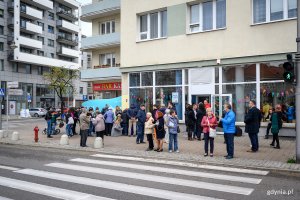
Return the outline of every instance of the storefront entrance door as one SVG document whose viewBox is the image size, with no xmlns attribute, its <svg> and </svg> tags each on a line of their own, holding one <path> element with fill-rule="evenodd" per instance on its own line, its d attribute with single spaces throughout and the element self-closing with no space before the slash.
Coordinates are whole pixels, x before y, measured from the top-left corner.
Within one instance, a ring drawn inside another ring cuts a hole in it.
<svg viewBox="0 0 300 200">
<path fill-rule="evenodd" d="M 212 106 L 213 112 L 215 115 L 215 116 L 219 118 L 222 117 L 222 113 L 224 109 L 224 104 L 226 103 L 230 103 L 228 104 L 232 105 L 232 94 L 224 94 L 220 95 L 212 95 Z"/>
</svg>

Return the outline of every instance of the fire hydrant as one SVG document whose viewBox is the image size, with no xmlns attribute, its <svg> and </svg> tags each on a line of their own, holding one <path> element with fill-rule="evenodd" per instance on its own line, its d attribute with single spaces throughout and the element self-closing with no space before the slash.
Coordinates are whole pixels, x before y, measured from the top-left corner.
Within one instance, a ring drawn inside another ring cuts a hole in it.
<svg viewBox="0 0 300 200">
<path fill-rule="evenodd" d="M 38 137 L 38 133 L 39 129 L 38 126 L 35 126 L 34 131 L 34 141 L 37 142 L 38 142 L 39 138 Z"/>
</svg>

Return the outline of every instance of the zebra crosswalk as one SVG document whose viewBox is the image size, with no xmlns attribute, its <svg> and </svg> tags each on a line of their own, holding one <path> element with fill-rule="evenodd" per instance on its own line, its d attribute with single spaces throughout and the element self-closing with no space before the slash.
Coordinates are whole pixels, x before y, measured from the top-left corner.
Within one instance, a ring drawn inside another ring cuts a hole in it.
<svg viewBox="0 0 300 200">
<path fill-rule="evenodd" d="M 60 162 L 55 162 L 47 163 L 39 169 L 25 168 L 16 168 L 8 166 L 0 166 L 0 170 L 8 170 L 12 173 L 11 177 L 0 176 L 0 187 L 11 188 L 23 191 L 25 196 L 28 193 L 33 193 L 57 199 L 86 200 L 132 199 L 132 196 L 127 198 L 126 195 L 138 195 L 136 199 L 156 199 L 185 200 L 204 200 L 233 199 L 227 195 L 235 195 L 237 199 L 251 195 L 255 191 L 255 187 L 261 183 L 263 179 L 268 173 L 268 171 L 259 170 L 241 169 L 221 166 L 203 165 L 173 161 L 135 157 L 96 154 L 88 156 L 90 158 L 74 158 Z M 87 189 L 76 190 L 77 186 L 85 188 L 99 188 L 94 190 Z M 52 181 L 59 183 L 57 187 L 52 184 L 46 185 Z M 11 197 L 0 196 L 0 199 L 10 199 Z M 107 192 L 100 192 L 104 190 Z"/>
</svg>

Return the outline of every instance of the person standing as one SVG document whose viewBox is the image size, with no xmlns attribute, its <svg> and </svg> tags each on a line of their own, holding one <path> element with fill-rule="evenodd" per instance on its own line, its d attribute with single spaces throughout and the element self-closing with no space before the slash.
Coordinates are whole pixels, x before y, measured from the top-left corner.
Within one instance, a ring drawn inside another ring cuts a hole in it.
<svg viewBox="0 0 300 200">
<path fill-rule="evenodd" d="M 232 159 L 234 156 L 234 135 L 236 131 L 235 128 L 235 124 L 236 118 L 235 114 L 231 109 L 231 105 L 227 103 L 224 105 L 225 115 L 223 119 L 222 117 L 220 121 L 222 122 L 224 134 L 227 151 L 227 155 L 224 157 L 227 159 Z"/>
<path fill-rule="evenodd" d="M 121 115 L 121 119 L 122 119 L 121 125 L 123 129 L 122 131 L 122 135 L 128 136 L 128 127 L 129 119 L 127 115 L 127 113 L 128 109 L 126 109 L 128 108 L 124 109 Z"/>
<path fill-rule="evenodd" d="M 170 115 L 167 126 L 168 126 L 169 132 L 169 152 L 172 153 L 173 151 L 173 143 L 174 145 L 174 152 L 175 152 L 179 153 L 178 144 L 178 127 L 179 121 L 174 110 L 171 110 L 170 113 Z"/>
<path fill-rule="evenodd" d="M 154 147 L 153 140 L 153 130 L 155 126 L 154 121 L 153 117 L 152 119 L 152 115 L 149 111 L 146 115 L 145 130 L 146 131 L 144 131 L 147 137 L 148 143 L 149 145 L 147 149 L 145 150 L 148 151 L 152 151 Z"/>
<path fill-rule="evenodd" d="M 105 123 L 104 118 L 100 111 L 96 111 L 96 118 L 95 118 L 92 120 L 93 124 L 95 127 L 96 137 L 101 137 L 102 139 L 103 144 L 104 144 L 104 140 L 105 128 Z"/>
<path fill-rule="evenodd" d="M 52 123 L 51 125 L 52 111 L 50 107 L 48 110 L 48 111 L 45 116 L 45 119 L 47 123 L 47 138 L 52 138 L 51 133 L 52 135 Z"/>
<path fill-rule="evenodd" d="M 136 130 L 137 126 L 136 128 L 137 121 L 136 117 L 137 113 L 136 109 L 134 105 L 135 104 L 131 104 L 130 108 L 128 109 L 127 113 L 129 120 L 128 135 L 129 136 L 131 136 L 132 134 L 131 130 L 132 130 L 133 127 L 133 135 L 134 137 L 136 134 Z"/>
<path fill-rule="evenodd" d="M 218 123 L 216 117 L 213 115 L 212 110 L 211 108 L 207 108 L 206 111 L 207 116 L 204 116 L 201 122 L 201 126 L 203 127 L 204 138 L 205 142 L 204 148 L 205 152 L 204 157 L 208 156 L 208 143 L 210 143 L 210 157 L 213 157 L 214 147 L 214 137 L 210 137 L 210 129 L 216 129 Z"/>
<path fill-rule="evenodd" d="M 144 140 L 144 133 L 146 118 L 145 105 L 141 105 L 136 117 L 137 119 L 137 135 L 136 142 L 137 144 L 144 143 L 145 143 Z"/>
<path fill-rule="evenodd" d="M 248 133 L 251 143 L 252 146 L 250 150 L 246 151 L 254 153 L 258 151 L 259 149 L 259 145 L 258 136 L 260 125 L 261 119 L 261 117 L 262 119 L 260 110 L 256 107 L 256 103 L 254 100 L 250 100 L 249 103 L 249 110 L 245 117 L 245 119 L 244 121 L 246 125 L 245 128 L 245 132 Z"/>
<path fill-rule="evenodd" d="M 266 139 L 270 138 L 269 137 L 269 133 L 272 125 L 271 120 L 271 116 L 273 112 L 273 110 L 274 109 L 270 108 L 268 116 L 264 119 L 267 121 L 269 121 L 267 127 L 265 138 Z"/>
<path fill-rule="evenodd" d="M 73 133 L 72 128 L 74 124 L 74 120 L 71 114 L 72 111 L 70 109 L 66 115 L 66 132 L 68 136 L 68 137 L 72 137 L 73 135 Z"/>
<path fill-rule="evenodd" d="M 281 107 L 280 105 L 276 105 L 274 114 L 273 112 L 270 119 L 271 123 L 271 132 L 273 135 L 273 140 L 270 146 L 272 146 L 276 149 L 280 149 L 279 138 L 279 131 L 282 127 L 282 116 Z M 276 141 L 276 145 L 275 147 L 275 143 Z"/>
<path fill-rule="evenodd" d="M 87 147 L 86 143 L 87 139 L 88 132 L 90 123 L 90 119 L 91 117 L 89 112 L 88 114 L 85 108 L 84 109 L 83 107 L 82 112 L 79 118 L 80 122 L 80 135 L 81 137 L 80 142 L 80 146 L 83 147 Z"/>
<path fill-rule="evenodd" d="M 113 110 L 112 112 L 112 107 L 109 107 L 107 112 L 104 114 L 105 124 L 105 128 L 106 136 L 111 136 L 111 133 L 115 117 Z"/>
<path fill-rule="evenodd" d="M 295 106 L 294 102 L 291 102 L 289 106 L 288 107 L 286 115 L 287 117 L 287 122 L 289 123 L 293 123 L 295 119 L 295 108 L 294 104 Z"/>
<path fill-rule="evenodd" d="M 164 114 L 160 111 L 159 110 L 157 114 L 158 116 L 155 126 L 156 124 L 155 129 L 156 127 L 157 149 L 154 151 L 161 152 L 163 151 L 163 144 L 165 135 L 164 122 L 164 117 L 163 119 Z"/>
<path fill-rule="evenodd" d="M 203 118 L 206 114 L 206 108 L 205 110 L 204 105 L 201 101 L 198 106 L 197 117 L 197 121 L 196 125 L 198 126 L 198 133 L 197 138 L 200 142 L 201 140 L 201 135 L 203 132 L 203 126 L 202 128 L 201 123 Z"/>
<path fill-rule="evenodd" d="M 115 116 L 118 116 L 120 114 L 121 116 L 122 112 L 122 111 L 119 106 L 116 106 L 115 112 Z"/>
<path fill-rule="evenodd" d="M 78 111 L 78 109 L 74 109 L 73 111 L 73 115 L 74 123 L 72 127 L 72 129 L 73 135 L 77 135 L 76 131 L 76 127 L 78 120 L 79 116 Z"/>
<path fill-rule="evenodd" d="M 192 141 L 193 140 L 192 137 L 192 133 L 194 132 L 196 120 L 194 110 L 193 112 L 193 107 L 194 106 L 190 105 L 189 104 L 187 113 L 187 117 L 186 121 L 187 119 L 186 125 L 187 123 L 188 139 L 188 140 Z"/>
<path fill-rule="evenodd" d="M 165 143 L 169 143 L 169 127 L 168 127 L 170 116 L 170 109 L 166 109 L 165 112 L 164 116 L 163 119 L 164 117 L 164 121 L 165 137 Z"/>
<path fill-rule="evenodd" d="M 204 103 L 203 101 L 205 109 L 210 108 L 211 108 L 211 106 L 208 102 L 208 100 L 204 100 Z"/>
<path fill-rule="evenodd" d="M 198 138 L 199 132 L 199 124 L 197 124 L 198 120 L 197 121 L 198 106 L 197 104 L 193 104 L 193 109 L 196 121 L 195 119 L 195 124 L 194 128 L 195 126 L 193 133 L 193 139 L 194 139 Z"/>
</svg>

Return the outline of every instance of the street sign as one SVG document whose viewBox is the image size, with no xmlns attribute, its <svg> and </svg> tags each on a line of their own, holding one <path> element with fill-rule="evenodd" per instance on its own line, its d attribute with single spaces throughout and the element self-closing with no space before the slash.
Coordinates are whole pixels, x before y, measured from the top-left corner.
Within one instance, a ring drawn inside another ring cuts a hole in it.
<svg viewBox="0 0 300 200">
<path fill-rule="evenodd" d="M 179 101 L 179 93 L 177 92 L 172 92 L 172 103 L 178 103 Z"/>
<path fill-rule="evenodd" d="M 88 99 L 87 95 L 83 95 L 83 101 L 87 101 Z"/>
<path fill-rule="evenodd" d="M 5 96 L 5 89 L 4 88 L 0 88 L 0 96 Z"/>
<path fill-rule="evenodd" d="M 19 96 L 23 95 L 23 90 L 21 89 L 9 89 L 8 91 L 8 95 L 15 95 Z"/>
<path fill-rule="evenodd" d="M 8 89 L 13 88 L 18 88 L 19 86 L 18 82 L 7 82 L 7 88 L 10 88 Z"/>
</svg>

